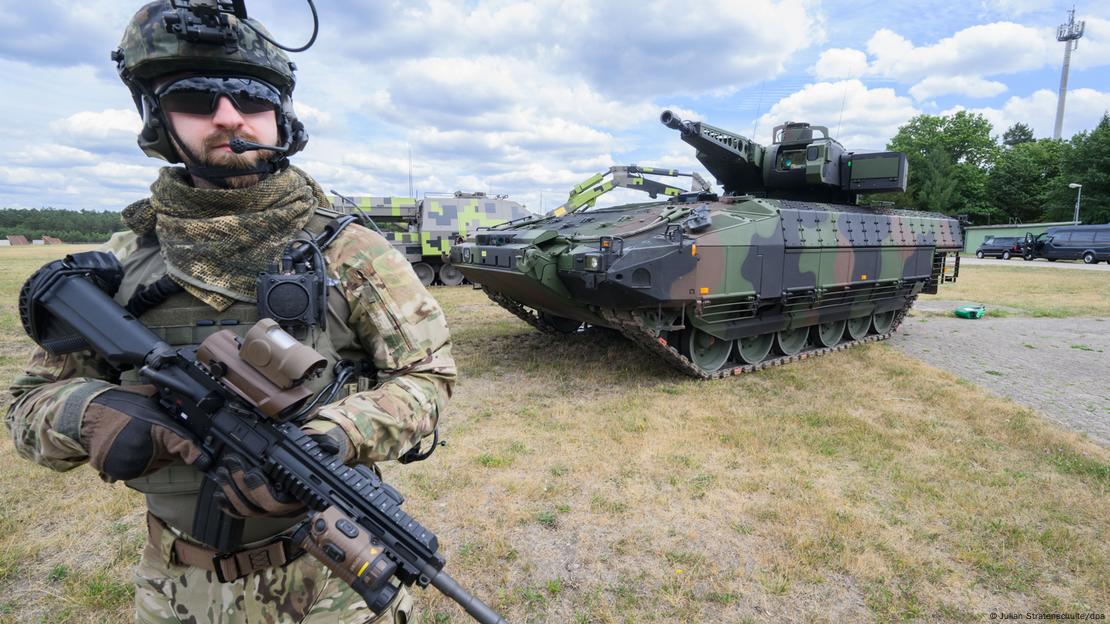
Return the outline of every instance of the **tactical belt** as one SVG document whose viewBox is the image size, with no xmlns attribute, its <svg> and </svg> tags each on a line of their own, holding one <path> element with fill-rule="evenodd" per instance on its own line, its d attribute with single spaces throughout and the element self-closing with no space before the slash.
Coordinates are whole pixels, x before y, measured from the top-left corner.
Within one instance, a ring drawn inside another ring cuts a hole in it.
<svg viewBox="0 0 1110 624">
<path fill-rule="evenodd" d="M 171 550 L 171 563 L 199 568 L 213 573 L 221 583 L 233 582 L 264 569 L 285 566 L 306 552 L 291 541 L 288 535 L 279 535 L 267 543 L 259 546 L 230 553 L 222 553 L 178 537 L 174 539 Z M 148 536 L 150 543 L 158 547 L 161 543 L 165 531 L 170 531 L 169 527 L 161 520 L 148 512 L 147 517 Z"/>
</svg>

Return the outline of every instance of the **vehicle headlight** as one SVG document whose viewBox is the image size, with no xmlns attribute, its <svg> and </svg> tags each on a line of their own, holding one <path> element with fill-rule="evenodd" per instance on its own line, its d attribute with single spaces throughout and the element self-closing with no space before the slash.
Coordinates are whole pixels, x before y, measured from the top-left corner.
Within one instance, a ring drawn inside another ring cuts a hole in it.
<svg viewBox="0 0 1110 624">
<path fill-rule="evenodd" d="M 600 268 L 600 257 L 601 256 L 597 255 L 590 254 L 585 256 L 584 261 L 584 269 L 591 271 L 598 271 Z"/>
</svg>

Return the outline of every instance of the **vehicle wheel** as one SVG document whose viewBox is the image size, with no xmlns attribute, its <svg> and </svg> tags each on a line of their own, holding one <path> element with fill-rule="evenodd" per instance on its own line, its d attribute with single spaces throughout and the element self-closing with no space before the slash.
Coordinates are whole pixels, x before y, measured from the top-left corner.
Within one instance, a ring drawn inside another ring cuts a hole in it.
<svg viewBox="0 0 1110 624">
<path fill-rule="evenodd" d="M 1050 262 L 1055 262 L 1058 260 L 1055 258 L 1048 258 L 1046 259 Z"/>
<path fill-rule="evenodd" d="M 859 340 L 866 336 L 871 326 L 871 319 L 869 315 L 847 320 L 846 330 L 849 337 L 854 340 Z"/>
<path fill-rule="evenodd" d="M 982 259 L 986 256 L 985 255 L 982 251 L 977 251 L 976 253 L 976 257 L 980 259 Z"/>
<path fill-rule="evenodd" d="M 824 322 L 812 327 L 812 339 L 814 343 L 823 347 L 831 347 L 839 343 L 844 333 L 846 321 L 842 321 Z"/>
<path fill-rule="evenodd" d="M 464 281 L 464 277 L 461 271 L 452 264 L 445 264 L 440 266 L 438 274 L 441 282 L 447 286 L 458 286 Z"/>
<path fill-rule="evenodd" d="M 721 368 L 727 361 L 732 349 L 733 341 L 721 339 L 696 328 L 692 327 L 682 333 L 681 344 L 682 350 L 692 363 L 706 372 L 714 372 Z"/>
<path fill-rule="evenodd" d="M 1030 261 L 1034 260 L 1034 257 L 1032 253 L 1025 253 L 1022 258 L 1026 261 Z"/>
<path fill-rule="evenodd" d="M 1011 253 L 1008 251 L 1002 252 L 1001 259 L 1005 260 L 1009 260 L 1011 257 Z"/>
<path fill-rule="evenodd" d="M 1083 260 L 1085 264 L 1096 264 L 1097 260 L 1092 252 L 1088 252 L 1083 255 Z"/>
<path fill-rule="evenodd" d="M 582 326 L 582 322 L 577 320 L 551 314 L 544 312 L 539 312 L 543 321 L 560 333 L 570 334 L 576 332 Z"/>
<path fill-rule="evenodd" d="M 421 283 L 426 287 L 431 285 L 435 277 L 435 270 L 428 264 L 423 262 L 419 262 L 412 265 L 413 269 Z"/>
<path fill-rule="evenodd" d="M 775 338 L 775 345 L 778 351 L 785 355 L 795 355 L 804 349 L 808 341 L 809 333 L 809 327 L 801 327 L 788 330 L 782 330 L 776 333 Z"/>
<path fill-rule="evenodd" d="M 754 364 L 759 362 L 766 358 L 770 351 L 774 342 L 774 333 L 766 333 L 754 336 L 740 338 L 736 340 L 737 346 L 737 352 L 741 361 L 746 364 Z"/>
<path fill-rule="evenodd" d="M 880 313 L 875 313 L 872 317 L 872 326 L 877 334 L 884 334 L 889 332 L 893 324 L 896 313 L 895 309 Z"/>
</svg>

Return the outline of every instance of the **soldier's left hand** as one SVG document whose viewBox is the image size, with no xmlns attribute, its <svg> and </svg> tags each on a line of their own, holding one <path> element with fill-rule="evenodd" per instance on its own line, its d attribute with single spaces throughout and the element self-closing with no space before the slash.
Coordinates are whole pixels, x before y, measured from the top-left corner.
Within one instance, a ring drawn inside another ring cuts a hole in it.
<svg viewBox="0 0 1110 624">
<path fill-rule="evenodd" d="M 222 489 L 214 495 L 215 500 L 228 514 L 243 518 L 255 516 L 281 516 L 294 515 L 305 511 L 305 505 L 274 484 L 259 467 L 249 467 L 239 454 L 227 454 L 221 458 L 217 467 L 209 471 L 209 475 Z"/>
</svg>

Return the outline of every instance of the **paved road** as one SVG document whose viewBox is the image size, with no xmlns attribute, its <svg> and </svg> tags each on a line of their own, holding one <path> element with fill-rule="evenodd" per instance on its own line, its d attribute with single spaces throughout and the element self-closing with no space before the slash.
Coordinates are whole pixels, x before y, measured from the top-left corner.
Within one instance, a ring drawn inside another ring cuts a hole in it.
<svg viewBox="0 0 1110 624">
<path fill-rule="evenodd" d="M 1110 318 L 1085 318 L 1051 319 L 1012 317 L 971 320 L 934 316 L 910 316 L 890 341 L 893 346 L 928 363 L 1037 410 L 1046 417 L 1105 445 L 1110 444 Z M 957 302 L 930 302 L 949 312 Z"/>
<path fill-rule="evenodd" d="M 1041 259 L 1030 261 L 1025 261 L 1019 258 L 1014 258 L 1010 260 L 1005 260 L 989 258 L 979 259 L 972 254 L 965 255 L 961 254 L 961 265 L 965 264 L 970 265 L 999 266 L 1043 268 L 1073 269 L 1080 270 L 1110 271 L 1110 264 L 1103 262 L 1091 265 L 1085 264 L 1081 261 L 1063 261 L 1051 262 Z"/>
</svg>

